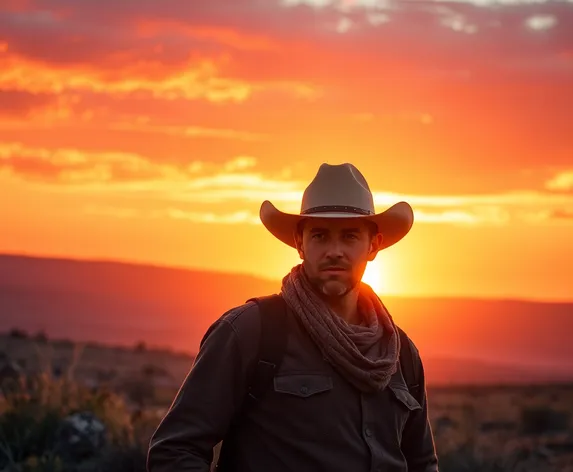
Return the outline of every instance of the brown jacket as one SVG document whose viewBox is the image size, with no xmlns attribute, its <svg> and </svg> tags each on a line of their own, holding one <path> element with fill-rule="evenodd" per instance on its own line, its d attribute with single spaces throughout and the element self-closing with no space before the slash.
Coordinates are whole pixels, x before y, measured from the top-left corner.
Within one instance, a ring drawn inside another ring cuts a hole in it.
<svg viewBox="0 0 573 472">
<path fill-rule="evenodd" d="M 233 421 L 235 434 L 227 436 L 233 420 L 237 418 L 245 397 L 247 371 L 256 362 L 260 330 L 259 311 L 255 303 L 250 302 L 226 313 L 213 324 L 204 337 L 194 364 L 170 408 L 151 439 L 148 455 L 148 472 L 208 472 L 213 456 L 213 449 L 225 436 L 235 446 L 234 460 L 227 470 L 239 472 L 348 472 L 438 472 L 438 467 L 432 432 L 429 424 L 423 368 L 419 355 L 415 359 L 423 388 L 420 403 L 409 393 L 400 370 L 393 377 L 388 388 L 378 393 L 364 394 L 353 387 L 327 363 L 293 314 L 288 312 L 288 341 L 282 364 L 274 380 L 274 385 L 256 407 L 245 414 L 240 422 Z"/>
</svg>

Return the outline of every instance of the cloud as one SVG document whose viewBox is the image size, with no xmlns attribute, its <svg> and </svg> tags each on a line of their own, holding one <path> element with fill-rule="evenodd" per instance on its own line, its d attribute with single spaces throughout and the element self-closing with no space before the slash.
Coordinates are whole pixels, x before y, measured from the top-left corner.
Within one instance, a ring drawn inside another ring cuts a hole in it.
<svg viewBox="0 0 573 472">
<path fill-rule="evenodd" d="M 239 193 L 244 192 L 244 198 L 250 198 L 251 192 L 288 192 L 300 187 L 302 183 L 282 178 L 273 178 L 254 171 L 257 161 L 253 156 L 238 156 L 220 164 L 213 163 L 206 160 L 197 160 L 178 163 L 160 163 L 139 154 L 108 151 L 97 152 L 68 148 L 52 148 L 29 147 L 18 142 L 6 143 L 0 142 L 0 169 L 7 169 L 18 178 L 38 183 L 50 185 L 53 191 L 106 193 L 111 192 L 121 193 L 144 192 L 159 194 L 162 198 L 183 201 L 223 201 L 227 199 L 241 198 Z M 282 175 L 288 175 L 288 167 L 276 173 Z"/>
<path fill-rule="evenodd" d="M 157 163 L 140 154 L 83 151 L 76 149 L 57 149 L 27 147 L 19 143 L 0 143 L 0 169 L 7 169 L 15 176 L 44 186 L 52 191 L 94 197 L 137 197 L 163 208 L 164 216 L 206 222 L 252 222 L 262 201 L 270 200 L 282 210 L 295 213 L 299 211 L 302 194 L 308 182 L 293 177 L 288 166 L 274 172 L 261 172 L 256 157 L 241 155 L 218 164 L 200 160 L 176 164 Z M 413 206 L 417 221 L 436 224 L 443 223 L 462 225 L 502 225 L 518 220 L 534 224 L 568 219 L 573 207 L 573 194 L 565 192 L 545 192 L 540 190 L 508 191 L 498 193 L 443 195 L 401 194 L 379 191 L 373 188 L 375 206 L 379 212 L 399 201 L 407 201 Z M 222 214 L 209 208 L 218 206 L 235 208 L 232 212 Z M 563 180 L 557 179 L 561 189 Z"/>
<path fill-rule="evenodd" d="M 318 141 L 363 139 L 355 130 L 363 124 L 367 140 L 377 139 L 377 147 L 392 142 L 394 148 L 381 148 L 380 153 L 400 154 L 413 161 L 428 157 L 436 168 L 463 160 L 483 159 L 496 169 L 502 153 L 523 166 L 551 158 L 566 143 L 573 115 L 573 56 L 570 33 L 573 29 L 573 3 L 567 2 L 495 1 L 491 0 L 418 2 L 379 0 L 298 2 L 241 0 L 229 8 L 227 0 L 142 2 L 124 1 L 109 9 L 96 0 L 33 0 L 22 2 L 13 0 L 0 9 L 0 89 L 39 96 L 59 95 L 58 101 L 29 118 L 25 108 L 13 110 L 22 117 L 20 123 L 4 121 L 0 129 L 45 129 L 56 122 L 61 147 L 78 146 L 72 137 L 77 127 L 97 126 L 100 141 L 122 142 L 121 151 L 142 153 L 136 133 L 193 139 L 199 137 L 252 143 L 266 141 L 279 150 Z M 233 154 L 272 153 L 268 148 L 239 148 Z M 22 135 L 5 133 L 0 139 L 20 140 Z"/>
<path fill-rule="evenodd" d="M 133 208 L 122 208 L 100 205 L 87 205 L 82 209 L 85 214 L 109 217 L 123 219 L 144 218 L 153 219 L 168 218 L 187 221 L 192 223 L 213 224 L 261 224 L 258 215 L 247 211 L 219 214 L 211 212 L 205 212 L 189 211 L 171 207 L 160 210 L 144 210 Z"/>
<path fill-rule="evenodd" d="M 196 100 L 203 99 L 214 102 L 232 101 L 239 102 L 246 99 L 252 92 L 253 88 L 247 82 L 222 78 L 218 76 L 216 64 L 208 60 L 194 62 L 190 60 L 185 70 L 171 72 L 163 71 L 160 64 L 147 65 L 140 71 L 136 65 L 107 70 L 87 65 L 71 68 L 45 64 L 10 54 L 4 54 L 0 59 L 0 88 L 7 88 L 34 93 L 91 92 L 122 95 L 143 92 L 155 98 Z M 155 72 L 159 77 L 154 77 Z"/>
<path fill-rule="evenodd" d="M 0 131 L 27 130 L 32 134 L 38 131 L 48 130 L 61 133 L 65 137 L 79 130 L 89 130 L 119 135 L 141 134 L 147 137 L 155 135 L 178 138 L 185 140 L 219 140 L 245 142 L 259 142 L 268 141 L 270 136 L 267 132 L 257 132 L 244 129 L 221 126 L 219 111 L 197 106 L 190 107 L 183 102 L 164 101 L 164 107 L 155 101 L 142 99 L 124 100 L 105 100 L 92 94 L 83 95 L 75 94 L 35 94 L 19 91 L 0 91 Z"/>
<path fill-rule="evenodd" d="M 0 90 L 0 115 L 8 116 L 10 117 L 17 116 L 27 118 L 34 112 L 38 110 L 41 110 L 53 104 L 57 101 L 57 96 L 50 94 L 34 94 L 26 91 L 12 90 L 8 89 L 4 90 Z"/>
<path fill-rule="evenodd" d="M 191 26 L 176 19 L 171 19 L 159 20 L 152 18 L 145 18 L 138 21 L 136 25 L 136 36 L 139 38 L 154 38 L 159 37 L 167 31 L 173 34 L 184 37 L 191 38 L 222 45 L 238 50 L 255 51 L 273 51 L 279 49 L 279 44 L 271 38 L 251 33 L 247 31 L 239 31 L 230 27 L 219 26 L 213 27 L 208 25 L 200 26 L 199 25 Z"/>
<path fill-rule="evenodd" d="M 552 219 L 565 221 L 572 222 L 573 220 L 573 207 L 569 209 L 559 209 L 555 210 L 549 214 L 549 218 Z"/>
<path fill-rule="evenodd" d="M 228 0 L 143 2 L 125 1 L 106 9 L 97 0 L 7 0 L 0 9 L 0 143 L 0 166 L 18 177 L 50 185 L 52 191 L 149 195 L 173 209 L 190 202 L 211 205 L 229 201 L 256 213 L 256 203 L 267 197 L 295 212 L 304 186 L 298 175 L 288 177 L 263 155 L 292 166 L 292 155 L 305 162 L 366 154 L 361 163 L 384 155 L 427 174 L 427 181 L 457 182 L 462 172 L 471 173 L 467 184 L 515 175 L 523 166 L 535 170 L 569 162 L 562 150 L 570 148 L 570 124 L 573 120 L 573 48 L 573 3 L 530 0 L 466 0 L 413 2 L 389 0 L 240 0 L 229 7 Z M 450 194 L 446 184 L 442 195 L 376 193 L 377 205 L 384 206 L 399 198 L 410 199 L 420 220 L 428 223 L 503 224 L 515 218 L 548 218 L 549 213 L 570 207 L 571 176 L 565 171 L 540 190 L 529 180 L 529 192 L 499 191 L 470 195 Z M 390 178 L 402 185 L 400 173 L 392 169 Z M 384 168 L 371 164 L 376 173 Z"/>
<path fill-rule="evenodd" d="M 185 126 L 158 124 L 148 123 L 144 120 L 132 122 L 122 121 L 108 124 L 107 128 L 114 130 L 125 131 L 135 131 L 143 133 L 156 133 L 175 136 L 194 138 L 212 138 L 243 141 L 259 141 L 266 140 L 267 136 L 262 133 L 257 133 L 232 129 L 216 128 L 212 128 L 197 126 Z M 104 129 L 107 126 L 103 125 Z"/>
<path fill-rule="evenodd" d="M 225 164 L 225 170 L 232 172 L 238 170 L 243 170 L 254 167 L 258 161 L 254 157 L 248 156 L 240 156 Z"/>
<path fill-rule="evenodd" d="M 183 4 L 174 0 L 152 3 L 123 2 L 108 10 L 94 0 L 75 2 L 68 0 L 32 0 L 27 10 L 0 12 L 0 30 L 9 55 L 19 59 L 21 72 L 29 72 L 31 66 L 49 65 L 60 73 L 51 76 L 59 87 L 87 88 L 92 81 L 91 90 L 117 92 L 140 90 L 152 91 L 156 96 L 169 95 L 190 98 L 212 94 L 218 88 L 220 96 L 246 99 L 252 88 L 271 83 L 312 85 L 317 82 L 335 82 L 345 78 L 380 78 L 449 76 L 458 81 L 457 68 L 496 80 L 515 80 L 516 76 L 547 74 L 569 80 L 572 72 L 569 32 L 573 26 L 573 5 L 567 2 L 500 2 L 492 9 L 492 2 L 409 2 L 388 0 L 384 2 L 294 2 L 244 0 L 229 9 L 227 0 Z M 44 88 L 48 85 L 37 76 L 27 81 L 27 87 Z M 78 77 L 73 81 L 63 70 Z"/>
<path fill-rule="evenodd" d="M 535 191 L 524 193 L 508 193 L 485 195 L 467 195 L 449 196 L 384 194 L 375 191 L 375 200 L 387 202 L 377 206 L 379 212 L 399 201 L 406 201 L 412 204 L 416 222 L 424 224 L 451 224 L 461 226 L 498 226 L 518 222 L 534 224 L 544 224 L 548 222 L 567 219 L 572 213 L 567 208 L 573 209 L 573 196 L 565 195 L 560 197 Z M 201 205 L 207 207 L 216 204 L 224 204 L 243 209 L 232 214 L 241 221 L 253 222 L 258 220 L 258 207 L 263 200 L 271 200 L 281 211 L 299 213 L 303 184 L 294 182 L 270 180 L 265 182 L 247 175 L 240 175 L 233 179 L 234 183 L 221 188 L 216 184 L 232 180 L 215 177 L 209 180 L 210 185 L 202 185 L 207 182 L 201 178 L 201 191 L 184 191 L 180 194 L 172 194 L 167 200 L 169 205 L 179 202 L 188 205 Z M 220 218 L 206 216 L 204 222 L 222 222 L 233 219 L 227 214 L 222 214 Z M 180 208 L 180 215 L 193 215 L 198 222 L 197 212 L 191 212 Z M 208 211 L 205 215 L 218 215 Z M 174 217 L 174 212 L 168 216 Z"/>
<path fill-rule="evenodd" d="M 178 219 L 187 220 L 196 223 L 235 224 L 259 224 L 260 220 L 258 216 L 246 211 L 234 212 L 234 213 L 218 215 L 210 212 L 206 213 L 192 212 L 184 211 L 172 208 L 166 210 L 167 216 L 174 219 Z"/>
<path fill-rule="evenodd" d="M 501 205 L 497 207 L 478 208 L 461 206 L 454 209 L 435 209 L 431 210 L 415 207 L 414 212 L 416 224 L 445 224 L 466 227 L 491 226 L 501 226 L 515 222 L 519 222 L 533 225 L 543 225 L 549 223 L 573 224 L 573 210 L 562 209 L 558 208 L 545 210 L 535 209 L 548 207 L 540 203 L 531 207 L 525 206 L 518 208 L 505 207 Z M 89 205 L 84 208 L 85 213 L 116 218 L 145 218 L 156 219 L 167 218 L 205 224 L 248 224 L 257 225 L 261 224 L 257 209 L 250 209 L 254 205 L 239 205 L 246 209 L 228 212 L 224 210 L 220 212 L 205 210 L 200 211 L 171 206 L 167 202 L 162 209 L 145 210 L 130 207 L 122 208 L 100 205 Z M 209 201 L 209 199 L 201 199 L 193 205 L 202 204 L 223 203 L 220 201 Z M 268 197 L 269 193 L 265 195 L 261 194 L 257 204 Z M 573 208 L 573 198 L 568 204 Z M 298 213 L 293 208 L 292 213 Z"/>
<path fill-rule="evenodd" d="M 102 183 L 132 181 L 144 181 L 153 179 L 172 180 L 185 178 L 185 172 L 172 166 L 155 163 L 151 162 L 140 155 L 116 152 L 94 152 L 80 151 L 76 149 L 58 149 L 30 148 L 18 143 L 0 143 L 0 169 L 8 169 L 14 174 L 28 180 L 51 183 L 70 184 L 82 185 L 95 182 Z"/>
<path fill-rule="evenodd" d="M 170 207 L 160 210 L 144 210 L 133 208 L 122 208 L 100 205 L 87 205 L 83 211 L 87 214 L 123 219 L 140 218 L 156 219 L 161 218 L 168 218 L 196 223 L 211 224 L 243 224 L 260 225 L 261 223 L 258 213 L 247 210 L 225 213 L 217 213 L 209 211 L 191 211 L 174 207 Z M 467 212 L 459 211 L 431 212 L 417 211 L 415 217 L 417 222 L 424 223 L 442 224 L 446 223 L 467 225 L 490 224 L 491 222 L 480 218 Z"/>
<path fill-rule="evenodd" d="M 546 183 L 546 188 L 553 191 L 573 191 L 573 169 L 564 171 L 556 175 Z"/>
</svg>

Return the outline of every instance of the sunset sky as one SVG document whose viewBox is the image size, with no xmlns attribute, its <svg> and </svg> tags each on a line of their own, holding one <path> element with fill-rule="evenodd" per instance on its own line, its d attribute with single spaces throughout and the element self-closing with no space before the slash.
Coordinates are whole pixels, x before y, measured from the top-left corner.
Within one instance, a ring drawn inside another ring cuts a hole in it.
<svg viewBox="0 0 573 472">
<path fill-rule="evenodd" d="M 416 221 L 410 234 L 399 244 L 381 253 L 372 269 L 380 275 L 383 294 L 507 297 L 573 301 L 573 3 L 536 0 L 411 1 L 375 0 L 208 0 L 200 1 L 4 0 L 0 9 L 0 252 L 121 260 L 248 273 L 278 279 L 299 261 L 295 251 L 272 238 L 257 218 L 260 203 L 267 198 L 284 211 L 299 212 L 301 194 L 321 163 L 353 162 L 369 180 L 379 212 L 401 199 L 412 204 Z"/>
</svg>

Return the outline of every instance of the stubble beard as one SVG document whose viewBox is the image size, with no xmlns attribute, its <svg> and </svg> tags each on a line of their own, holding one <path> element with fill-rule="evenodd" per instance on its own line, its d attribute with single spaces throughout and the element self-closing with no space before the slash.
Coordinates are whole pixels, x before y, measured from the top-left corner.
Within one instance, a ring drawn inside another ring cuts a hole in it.
<svg viewBox="0 0 573 472">
<path fill-rule="evenodd" d="M 320 278 L 318 275 L 313 277 L 309 277 L 310 282 L 317 292 L 324 298 L 330 300 L 338 300 L 343 298 L 356 288 L 357 282 L 351 279 L 342 280 L 337 278 L 333 278 L 325 280 Z"/>
<path fill-rule="evenodd" d="M 305 262 L 303 260 L 302 267 L 306 277 L 315 291 L 321 298 L 335 302 L 345 297 L 357 287 L 361 280 L 355 280 L 350 274 L 350 277 L 341 279 L 337 277 L 333 277 L 328 279 L 324 279 L 320 277 L 320 273 L 313 274 Z"/>
<path fill-rule="evenodd" d="M 335 299 L 342 298 L 351 291 L 352 287 L 351 285 L 342 281 L 338 280 L 319 280 L 319 290 L 325 297 Z"/>
</svg>

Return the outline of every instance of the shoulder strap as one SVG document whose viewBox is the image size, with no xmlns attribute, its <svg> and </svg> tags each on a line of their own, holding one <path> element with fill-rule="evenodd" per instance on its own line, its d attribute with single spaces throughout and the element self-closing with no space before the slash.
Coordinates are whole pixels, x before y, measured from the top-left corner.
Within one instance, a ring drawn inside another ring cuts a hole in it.
<svg viewBox="0 0 573 472">
<path fill-rule="evenodd" d="M 272 383 L 276 371 L 280 365 L 286 345 L 287 332 L 286 317 L 286 304 L 283 298 L 278 294 L 273 295 L 248 299 L 248 301 L 255 301 L 259 306 L 261 329 L 259 345 L 258 360 L 250 377 L 247 401 L 251 403 L 259 400 Z"/>
<path fill-rule="evenodd" d="M 420 387 L 416 372 L 415 359 L 416 357 L 413 351 L 413 347 L 406 333 L 399 327 L 397 327 L 400 337 L 400 364 L 403 375 L 409 391 L 417 400 L 419 397 L 419 391 Z"/>
<path fill-rule="evenodd" d="M 409 392 L 419 401 L 420 395 L 420 383 L 416 372 L 417 370 L 415 361 L 417 356 L 415 355 L 412 343 L 406 333 L 398 326 L 396 326 L 399 334 L 400 342 L 400 347 L 399 362 L 401 370 Z M 385 310 L 389 313 L 388 310 L 379 296 L 378 298 Z"/>
<path fill-rule="evenodd" d="M 247 302 L 252 301 L 258 304 L 260 316 L 260 336 L 257 362 L 248 373 L 248 392 L 240 411 L 233 420 L 227 438 L 220 442 L 215 448 L 213 461 L 210 468 L 211 472 L 222 470 L 233 470 L 232 461 L 234 454 L 233 449 L 235 445 L 233 438 L 234 432 L 232 432 L 242 417 L 264 394 L 272 384 L 275 373 L 281 363 L 287 340 L 286 304 L 280 294 L 247 299 Z"/>
</svg>

